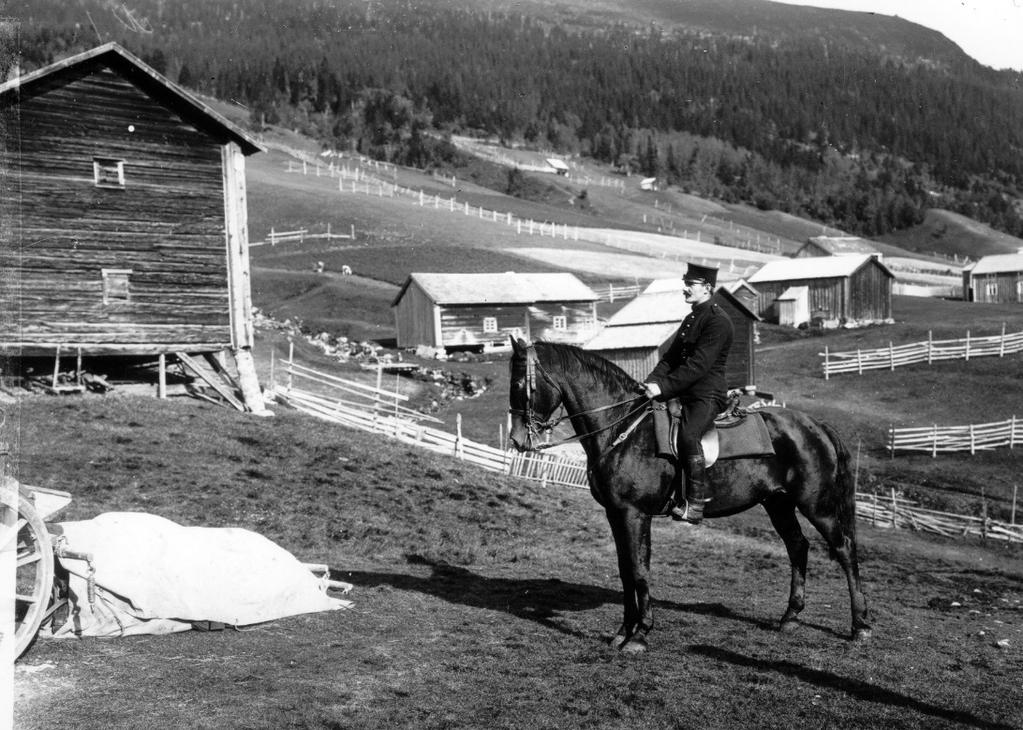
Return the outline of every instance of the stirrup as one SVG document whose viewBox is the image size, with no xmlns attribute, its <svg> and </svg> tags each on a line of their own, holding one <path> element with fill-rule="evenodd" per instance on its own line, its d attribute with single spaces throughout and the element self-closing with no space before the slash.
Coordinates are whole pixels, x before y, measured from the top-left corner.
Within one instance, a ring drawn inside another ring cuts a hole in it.
<svg viewBox="0 0 1023 730">
<path fill-rule="evenodd" d="M 691 500 L 685 499 L 680 505 L 676 504 L 672 506 L 669 512 L 669 516 L 674 520 L 688 522 L 693 525 L 702 523 L 704 506 L 710 500 Z"/>
</svg>

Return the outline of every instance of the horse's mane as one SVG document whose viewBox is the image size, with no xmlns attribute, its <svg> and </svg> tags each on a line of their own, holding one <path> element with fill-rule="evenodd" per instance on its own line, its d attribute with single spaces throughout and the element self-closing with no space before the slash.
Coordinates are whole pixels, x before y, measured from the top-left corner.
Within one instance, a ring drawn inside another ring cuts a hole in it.
<svg viewBox="0 0 1023 730">
<path fill-rule="evenodd" d="M 573 345 L 540 340 L 534 343 L 536 348 L 544 351 L 549 366 L 559 369 L 569 375 L 586 375 L 610 387 L 616 386 L 630 392 L 636 383 L 635 379 L 618 366 L 597 354 Z"/>
</svg>

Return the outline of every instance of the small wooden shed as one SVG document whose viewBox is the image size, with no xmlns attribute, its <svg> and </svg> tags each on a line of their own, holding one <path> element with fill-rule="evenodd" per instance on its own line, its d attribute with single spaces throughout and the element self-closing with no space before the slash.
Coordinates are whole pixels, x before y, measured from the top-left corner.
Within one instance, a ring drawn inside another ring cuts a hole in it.
<svg viewBox="0 0 1023 730">
<path fill-rule="evenodd" d="M 663 279 L 652 282 L 645 291 L 612 316 L 601 331 L 583 345 L 584 349 L 596 352 L 620 367 L 637 380 L 642 380 L 650 373 L 669 346 L 682 320 L 692 310 L 683 298 L 682 279 Z M 728 387 L 742 387 L 755 385 L 756 372 L 755 359 L 756 324 L 760 318 L 733 293 L 728 285 L 723 285 L 715 292 L 713 301 L 727 313 L 734 326 L 733 344 L 729 352 L 726 374 Z"/>
<path fill-rule="evenodd" d="M 808 308 L 811 316 L 829 326 L 890 322 L 892 317 L 892 285 L 896 277 L 876 256 L 868 254 L 778 260 L 769 262 L 748 279 L 759 293 L 757 313 L 766 321 L 778 322 L 780 313 L 778 299 L 791 287 L 807 286 L 808 290 Z"/>
<path fill-rule="evenodd" d="M 263 409 L 251 353 L 253 343 L 246 212 L 245 157 L 262 149 L 250 136 L 113 42 L 0 84 L 0 190 L 0 346 L 8 357 L 66 354 L 159 356 L 230 351 L 237 361 L 244 400 L 251 410 Z"/>
<path fill-rule="evenodd" d="M 1023 303 L 1023 252 L 1012 254 L 1000 254 L 985 256 L 962 270 L 963 283 L 963 298 L 967 301 L 995 303 Z"/>
<path fill-rule="evenodd" d="M 478 349 L 508 345 L 509 336 L 579 344 L 592 335 L 596 327 L 598 296 L 570 273 L 505 273 L 489 274 L 413 273 L 406 280 L 391 305 L 395 319 L 397 346 L 404 348 L 426 346 L 439 349 Z"/>
<path fill-rule="evenodd" d="M 778 324 L 785 326 L 797 327 L 810 321 L 809 299 L 809 286 L 792 286 L 786 289 L 776 300 L 778 315 Z"/>
</svg>

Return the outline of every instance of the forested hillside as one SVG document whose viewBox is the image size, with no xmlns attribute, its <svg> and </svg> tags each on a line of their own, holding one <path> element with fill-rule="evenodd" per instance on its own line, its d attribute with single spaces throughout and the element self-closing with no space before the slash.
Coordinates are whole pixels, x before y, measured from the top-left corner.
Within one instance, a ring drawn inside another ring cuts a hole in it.
<svg viewBox="0 0 1023 730">
<path fill-rule="evenodd" d="M 580 155 L 667 180 L 697 194 L 795 213 L 866 235 L 881 235 L 919 223 L 928 207 L 941 207 L 976 218 L 1013 235 L 1023 235 L 1020 194 L 1023 184 L 1023 75 L 984 69 L 930 31 L 915 48 L 870 42 L 885 22 L 873 17 L 858 46 L 855 26 L 829 42 L 819 22 L 807 34 L 751 29 L 739 10 L 780 8 L 762 0 L 729 1 L 736 27 L 728 33 L 724 13 L 711 14 L 712 3 L 695 2 L 694 31 L 678 20 L 654 25 L 649 14 L 637 13 L 644 25 L 629 25 L 625 0 L 618 18 L 601 2 L 600 23 L 585 24 L 565 10 L 543 14 L 541 4 L 522 5 L 531 15 L 460 6 L 454 1 L 376 3 L 363 0 L 131 0 L 9 0 L 4 12 L 23 22 L 6 25 L 25 71 L 107 40 L 116 40 L 183 86 L 247 106 L 254 126 L 280 123 L 314 135 L 326 145 L 420 167 L 445 166 L 455 154 L 444 133 L 478 134 Z M 659 3 L 646 0 L 639 5 L 651 12 Z"/>
</svg>

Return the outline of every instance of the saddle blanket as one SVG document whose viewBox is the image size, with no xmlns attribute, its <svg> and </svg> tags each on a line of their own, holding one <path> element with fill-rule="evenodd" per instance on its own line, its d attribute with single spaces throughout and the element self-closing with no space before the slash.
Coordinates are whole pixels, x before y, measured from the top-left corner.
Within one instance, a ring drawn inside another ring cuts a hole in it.
<svg viewBox="0 0 1023 730">
<path fill-rule="evenodd" d="M 720 459 L 751 458 L 770 456 L 775 454 L 770 435 L 761 415 L 754 411 L 746 411 L 737 417 L 730 411 L 727 417 L 715 423 L 703 436 L 702 444 L 707 467 Z M 654 409 L 655 430 L 658 447 L 658 455 L 678 459 L 677 442 L 679 423 L 678 417 L 671 412 L 671 408 Z"/>
</svg>

